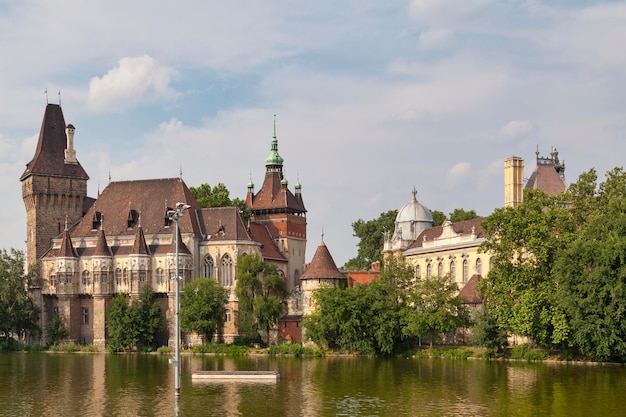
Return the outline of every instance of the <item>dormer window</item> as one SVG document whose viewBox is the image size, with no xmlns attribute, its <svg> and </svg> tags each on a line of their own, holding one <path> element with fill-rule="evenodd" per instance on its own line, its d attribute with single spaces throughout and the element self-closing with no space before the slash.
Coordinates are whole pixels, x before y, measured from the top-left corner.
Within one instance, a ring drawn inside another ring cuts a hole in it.
<svg viewBox="0 0 626 417">
<path fill-rule="evenodd" d="M 132 209 L 130 210 L 129 211 L 127 221 L 127 226 L 128 228 L 132 228 L 137 222 L 139 218 L 139 214 L 136 210 Z"/>
<path fill-rule="evenodd" d="M 174 211 L 174 209 L 167 207 L 165 211 L 164 218 L 164 227 L 168 227 L 171 225 L 172 221 L 170 217 L 170 212 Z"/>
<path fill-rule="evenodd" d="M 92 220 L 92 230 L 97 230 L 100 226 L 102 222 L 102 216 L 101 212 L 97 211 L 95 211 Z"/>
</svg>

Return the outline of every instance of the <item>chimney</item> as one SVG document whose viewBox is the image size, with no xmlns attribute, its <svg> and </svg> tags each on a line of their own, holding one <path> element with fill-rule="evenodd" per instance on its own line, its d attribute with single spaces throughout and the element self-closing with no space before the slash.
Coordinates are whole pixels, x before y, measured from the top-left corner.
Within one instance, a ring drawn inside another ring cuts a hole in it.
<svg viewBox="0 0 626 417">
<path fill-rule="evenodd" d="M 505 160 L 504 165 L 504 206 L 516 208 L 523 200 L 523 182 L 524 162 L 522 158 L 513 156 Z"/>
<path fill-rule="evenodd" d="M 64 164 L 77 164 L 78 162 L 76 158 L 76 152 L 74 148 L 74 136 L 75 128 L 72 124 L 68 124 L 65 130 L 67 139 L 67 143 L 65 151 L 65 155 Z"/>
</svg>

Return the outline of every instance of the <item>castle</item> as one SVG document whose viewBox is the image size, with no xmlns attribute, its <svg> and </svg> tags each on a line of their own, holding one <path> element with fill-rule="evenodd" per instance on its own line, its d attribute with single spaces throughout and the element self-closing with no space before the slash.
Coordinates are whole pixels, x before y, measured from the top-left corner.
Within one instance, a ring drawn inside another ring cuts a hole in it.
<svg viewBox="0 0 626 417">
<path fill-rule="evenodd" d="M 201 208 L 182 178 L 147 179 L 110 182 L 95 199 L 87 196 L 88 175 L 77 159 L 74 144 L 75 126 L 66 123 L 60 105 L 47 104 L 35 154 L 20 178 L 23 198 L 27 213 L 26 268 L 36 268 L 41 284 L 30 291 L 41 311 L 39 324 L 43 332 L 56 311 L 70 334 L 67 341 L 104 347 L 107 339 L 106 313 L 114 296 L 120 292 L 136 299 L 146 285 L 151 287 L 167 322 L 167 339 L 159 342 L 170 345 L 174 340 L 175 282 L 176 245 L 178 247 L 180 275 L 186 284 L 197 277 L 213 278 L 228 290 L 229 297 L 224 326 L 219 337 L 230 342 L 237 334 L 238 303 L 235 293 L 235 269 L 238 257 L 247 254 L 259 254 L 263 260 L 275 263 L 289 290 L 296 297 L 301 297 L 300 278 L 304 270 L 307 235 L 306 211 L 299 182 L 292 193 L 283 174 L 283 158 L 279 155 L 275 126 L 262 187 L 256 194 L 251 180 L 248 186 L 246 203 L 252 214 L 247 224 L 236 207 Z M 170 213 L 179 202 L 188 205 L 188 209 L 178 221 L 180 231 L 178 246 Z M 298 322 L 301 318 L 301 301 L 290 301 L 284 320 Z"/>
</svg>

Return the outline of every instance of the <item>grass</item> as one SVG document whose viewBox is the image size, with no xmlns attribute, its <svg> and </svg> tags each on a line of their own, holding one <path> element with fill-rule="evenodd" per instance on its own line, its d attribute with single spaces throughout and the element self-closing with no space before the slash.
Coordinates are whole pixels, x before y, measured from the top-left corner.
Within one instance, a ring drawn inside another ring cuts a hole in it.
<svg viewBox="0 0 626 417">
<path fill-rule="evenodd" d="M 93 345 L 81 345 L 73 343 L 66 343 L 60 344 L 50 346 L 47 350 L 54 352 L 98 352 L 98 349 Z"/>
<path fill-rule="evenodd" d="M 233 356 L 244 356 L 248 354 L 249 348 L 245 346 L 241 346 L 232 344 L 226 344 L 210 343 L 192 347 L 190 350 L 191 352 L 201 354 L 208 354 L 208 353 L 220 355 Z"/>
</svg>

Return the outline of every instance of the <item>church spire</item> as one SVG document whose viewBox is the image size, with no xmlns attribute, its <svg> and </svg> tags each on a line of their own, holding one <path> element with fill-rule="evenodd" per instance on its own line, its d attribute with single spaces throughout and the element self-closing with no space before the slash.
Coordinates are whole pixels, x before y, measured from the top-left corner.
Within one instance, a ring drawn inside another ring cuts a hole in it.
<svg viewBox="0 0 626 417">
<path fill-rule="evenodd" d="M 270 154 L 266 160 L 266 166 L 269 170 L 271 166 L 275 168 L 277 167 L 281 168 L 283 163 L 283 159 L 278 153 L 278 142 L 276 134 L 276 115 L 274 115 L 274 131 L 273 136 L 271 142 L 271 147 Z"/>
</svg>

